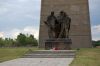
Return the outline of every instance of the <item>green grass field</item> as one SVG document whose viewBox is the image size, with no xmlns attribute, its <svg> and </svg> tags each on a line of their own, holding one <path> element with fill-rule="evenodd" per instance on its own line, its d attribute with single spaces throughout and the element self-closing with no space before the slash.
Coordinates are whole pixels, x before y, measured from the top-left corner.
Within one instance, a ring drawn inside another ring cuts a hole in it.
<svg viewBox="0 0 100 66">
<path fill-rule="evenodd" d="M 38 50 L 38 48 L 33 47 L 35 48 L 24 48 L 20 47 L 22 48 L 0 48 L 0 62 L 6 61 L 14 59 L 19 58 L 22 56 L 30 49 L 34 51 L 34 50 Z"/>
<path fill-rule="evenodd" d="M 86 49 L 80 49 L 77 53 L 76 57 L 72 63 L 71 62 L 70 66 L 100 66 L 100 48 L 94 48 L 88 49 L 90 48 Z"/>
</svg>

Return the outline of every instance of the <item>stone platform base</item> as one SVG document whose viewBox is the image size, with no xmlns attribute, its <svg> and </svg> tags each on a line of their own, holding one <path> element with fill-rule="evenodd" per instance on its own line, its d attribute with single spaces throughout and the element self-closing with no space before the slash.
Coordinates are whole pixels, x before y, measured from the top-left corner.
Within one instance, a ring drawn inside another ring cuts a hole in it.
<svg viewBox="0 0 100 66">
<path fill-rule="evenodd" d="M 49 39 L 45 41 L 45 49 L 48 50 L 55 48 L 58 50 L 70 50 L 71 49 L 71 45 L 72 43 L 71 39 L 67 38 L 60 38 L 58 39 Z"/>
<path fill-rule="evenodd" d="M 38 50 L 36 51 L 31 51 L 30 53 L 30 51 L 23 56 L 22 58 L 74 58 L 76 53 L 76 50 Z"/>
</svg>

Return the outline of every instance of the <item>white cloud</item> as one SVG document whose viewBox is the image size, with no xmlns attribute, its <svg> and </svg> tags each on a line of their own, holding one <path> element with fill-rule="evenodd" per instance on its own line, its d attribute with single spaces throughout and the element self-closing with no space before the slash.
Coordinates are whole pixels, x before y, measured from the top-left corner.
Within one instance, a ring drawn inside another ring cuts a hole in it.
<svg viewBox="0 0 100 66">
<path fill-rule="evenodd" d="M 93 34 L 97 34 L 100 33 L 100 25 L 95 25 L 97 26 L 93 26 L 92 29 Z"/>
<path fill-rule="evenodd" d="M 0 32 L 0 38 L 3 37 L 4 37 L 4 33 L 2 32 Z"/>
<path fill-rule="evenodd" d="M 1 7 L 0 10 L 0 15 L 1 15 L 7 12 L 9 10 L 7 8 L 3 7 Z"/>
<path fill-rule="evenodd" d="M 18 36 L 20 32 L 21 34 L 21 30 L 17 29 L 14 29 L 8 33 L 8 36 L 12 38 L 16 38 L 17 36 L 17 34 Z"/>
<path fill-rule="evenodd" d="M 20 2 L 27 2 L 29 0 L 17 0 Z"/>
<path fill-rule="evenodd" d="M 93 40 L 100 40 L 100 25 L 96 25 L 92 27 L 92 34 Z"/>
<path fill-rule="evenodd" d="M 39 33 L 38 29 L 34 29 L 34 27 L 28 26 L 30 27 L 26 27 L 24 28 L 22 33 L 28 34 L 26 33 L 34 35 L 34 37 L 38 39 L 38 35 Z"/>
<path fill-rule="evenodd" d="M 89 0 L 90 8 L 93 9 L 98 9 L 100 2 L 100 0 Z"/>
<path fill-rule="evenodd" d="M 18 20 L 25 19 L 25 16 L 28 15 L 33 16 L 39 18 L 40 14 L 39 16 L 40 12 L 39 14 L 40 10 L 40 0 L 11 0 L 7 1 L 3 1 L 5 2 L 0 1 L 1 2 L 2 2 L 0 5 L 0 14 L 3 14 L 1 15 L 0 16 L 0 18 L 4 19 L 8 19 L 7 22 L 15 22 L 15 20 Z M 12 18 L 11 19 L 11 17 L 12 17 Z M 30 18 L 31 18 L 31 17 L 30 16 Z"/>
<path fill-rule="evenodd" d="M 9 31 L 5 32 L 2 32 L 5 34 L 0 33 L 0 36 L 4 38 L 7 38 L 5 37 L 10 38 L 16 38 L 18 34 L 19 35 L 21 33 L 25 34 L 29 34 L 30 36 L 30 34 L 34 35 L 35 38 L 38 39 L 38 35 L 39 33 L 38 29 L 36 29 L 32 26 L 28 26 L 26 27 L 22 28 L 24 29 L 13 29 Z"/>
<path fill-rule="evenodd" d="M 27 18 L 35 19 L 33 15 L 28 14 L 24 16 L 26 17 Z"/>
<path fill-rule="evenodd" d="M 99 11 L 100 13 L 99 5 L 100 7 L 100 0 L 89 0 L 90 8 L 91 17 L 92 16 L 93 16 L 97 17 L 95 16 L 100 15 Z"/>
</svg>

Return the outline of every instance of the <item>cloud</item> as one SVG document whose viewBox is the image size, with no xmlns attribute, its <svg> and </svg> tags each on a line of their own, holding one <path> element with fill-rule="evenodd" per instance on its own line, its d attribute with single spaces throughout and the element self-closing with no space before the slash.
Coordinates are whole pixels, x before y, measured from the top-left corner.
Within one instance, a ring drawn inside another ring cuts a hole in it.
<svg viewBox="0 0 100 66">
<path fill-rule="evenodd" d="M 92 27 L 93 29 L 93 33 L 99 33 L 100 31 L 100 25 L 97 25 Z"/>
<path fill-rule="evenodd" d="M 29 34 L 35 35 L 33 36 L 38 39 L 39 32 L 38 29 L 34 29 L 34 27 L 29 26 L 24 28 L 22 33 Z"/>
<path fill-rule="evenodd" d="M 7 31 L 11 30 L 13 28 L 18 28 L 18 30 L 20 30 L 25 27 L 28 26 L 34 26 L 36 27 L 34 28 L 39 27 L 40 17 L 40 9 L 41 1 L 39 0 L 0 0 L 0 31 L 2 31 L 2 30 L 6 32 Z"/>
<path fill-rule="evenodd" d="M 100 7 L 99 9 L 100 4 L 100 0 L 89 0 L 90 9 L 90 13 L 91 21 L 92 25 L 96 25 L 100 24 L 99 21 L 100 23 L 100 17 L 99 19 L 100 15 L 99 11 L 100 13 Z"/>
<path fill-rule="evenodd" d="M 100 25 L 96 25 L 92 27 L 92 34 L 93 40 L 100 40 Z"/>
<path fill-rule="evenodd" d="M 7 19 L 6 23 L 7 22 L 15 22 L 15 20 L 18 20 L 25 19 L 26 14 L 27 15 L 30 15 L 35 17 L 35 15 L 38 19 L 39 18 L 40 12 L 40 0 L 8 0 L 10 1 L 5 1 L 1 4 L 0 9 L 0 17 L 4 19 Z M 0 0 L 0 2 L 1 2 L 1 1 Z M 0 21 L 1 21 L 1 20 L 0 19 Z"/>
<path fill-rule="evenodd" d="M 0 32 L 0 38 L 3 37 L 4 37 L 4 33 L 2 32 Z"/>
<path fill-rule="evenodd" d="M 20 2 L 27 2 L 29 0 L 17 0 Z"/>
<path fill-rule="evenodd" d="M 0 15 L 1 15 L 7 12 L 8 10 L 8 9 L 4 7 L 2 8 L 1 6 L 0 11 Z"/>
<path fill-rule="evenodd" d="M 100 10 L 99 8 L 100 4 L 100 0 L 89 0 L 90 10 L 92 10 L 92 12 L 96 12 L 96 11 Z"/>
<path fill-rule="evenodd" d="M 3 35 L 1 32 L 0 35 L 1 37 L 6 38 L 17 38 L 17 34 L 18 35 L 21 33 L 25 34 L 29 34 L 30 36 L 30 34 L 34 35 L 35 38 L 38 39 L 38 35 L 39 33 L 38 29 L 36 29 L 32 26 L 28 26 L 26 27 L 22 28 L 24 29 L 20 29 L 16 28 L 9 31 L 3 32 Z"/>
</svg>

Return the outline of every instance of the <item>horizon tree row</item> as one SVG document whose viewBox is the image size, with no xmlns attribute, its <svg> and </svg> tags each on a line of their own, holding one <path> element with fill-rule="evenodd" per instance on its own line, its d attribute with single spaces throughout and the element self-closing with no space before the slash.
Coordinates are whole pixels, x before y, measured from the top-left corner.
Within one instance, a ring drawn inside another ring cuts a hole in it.
<svg viewBox="0 0 100 66">
<path fill-rule="evenodd" d="M 33 37 L 35 36 L 31 34 L 29 35 L 25 35 L 27 34 L 20 33 L 17 37 L 16 39 L 8 38 L 2 39 L 4 38 L 0 38 L 0 47 L 29 47 L 38 46 L 38 42 L 36 38 Z"/>
</svg>

